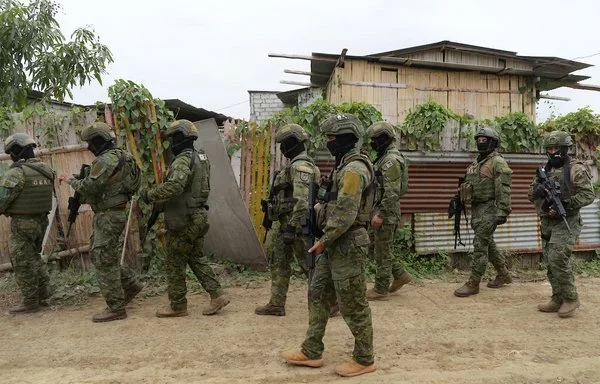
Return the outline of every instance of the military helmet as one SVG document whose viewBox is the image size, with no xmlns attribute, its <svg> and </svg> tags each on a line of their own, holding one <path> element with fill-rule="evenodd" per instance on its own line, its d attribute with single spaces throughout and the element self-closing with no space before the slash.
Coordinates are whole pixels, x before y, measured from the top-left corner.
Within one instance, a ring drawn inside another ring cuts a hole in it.
<svg viewBox="0 0 600 384">
<path fill-rule="evenodd" d="M 100 137 L 106 141 L 110 141 L 115 139 L 115 135 L 110 126 L 105 123 L 101 122 L 96 122 L 91 125 L 85 128 L 81 133 L 81 139 L 84 141 L 89 141 L 96 137 Z"/>
<path fill-rule="evenodd" d="M 166 130 L 165 135 L 167 137 L 171 136 L 177 132 L 181 132 L 185 137 L 189 137 L 198 138 L 198 131 L 196 127 L 193 123 L 188 120 L 182 119 L 184 120 L 178 120 L 171 123 L 169 128 Z"/>
<path fill-rule="evenodd" d="M 499 142 L 500 142 L 500 137 L 498 133 L 493 129 L 489 127 L 483 127 L 478 130 L 474 137 L 475 137 L 476 141 L 478 137 L 487 137 L 495 140 Z"/>
<path fill-rule="evenodd" d="M 11 149 L 16 145 L 20 146 L 20 147 L 24 148 L 28 146 L 36 146 L 36 144 L 32 138 L 28 135 L 24 133 L 16 133 L 5 139 L 4 145 L 4 149 L 5 153 L 10 153 Z"/>
<path fill-rule="evenodd" d="M 292 137 L 302 143 L 308 140 L 308 136 L 303 128 L 297 124 L 287 124 L 282 127 L 278 129 L 275 135 L 275 142 L 280 143 L 289 137 Z"/>
<path fill-rule="evenodd" d="M 564 131 L 552 131 L 544 137 L 543 142 L 543 148 L 554 147 L 559 147 L 564 146 L 569 147 L 573 145 L 573 141 L 569 133 Z"/>
<path fill-rule="evenodd" d="M 366 133 L 369 138 L 377 137 L 384 134 L 391 138 L 395 138 L 396 134 L 395 129 L 393 125 L 389 123 L 384 121 L 380 121 L 373 124 L 368 128 Z"/>
<path fill-rule="evenodd" d="M 333 115 L 326 119 L 321 125 L 322 133 L 326 136 L 334 136 L 346 134 L 351 134 L 360 140 L 362 137 L 364 132 L 364 128 L 360 120 L 355 115 L 344 113 Z"/>
</svg>

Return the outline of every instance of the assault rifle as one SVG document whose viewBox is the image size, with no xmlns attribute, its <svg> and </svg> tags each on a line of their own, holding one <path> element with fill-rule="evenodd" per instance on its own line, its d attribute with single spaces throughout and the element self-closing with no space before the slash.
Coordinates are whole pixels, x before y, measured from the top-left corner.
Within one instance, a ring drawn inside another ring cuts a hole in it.
<svg viewBox="0 0 600 384">
<path fill-rule="evenodd" d="M 460 229 L 461 213 L 465 212 L 464 213 L 466 221 L 466 209 L 462 201 L 462 197 L 460 191 L 461 185 L 465 182 L 465 177 L 458 177 L 458 193 L 451 198 L 448 209 L 448 217 L 449 219 L 454 217 L 454 226 L 453 230 L 454 238 L 454 249 L 456 249 L 458 244 L 464 247 L 465 245 L 462 241 L 460 233 Z"/>
<path fill-rule="evenodd" d="M 66 236 L 67 237 L 69 236 L 72 226 L 75 223 L 81 203 L 81 195 L 79 192 L 75 192 L 73 196 L 68 198 L 68 209 L 69 213 L 68 218 L 68 222 L 69 224 Z M 78 180 L 83 180 L 89 173 L 91 167 L 87 164 L 82 164 L 79 174 L 73 174 L 73 177 Z"/>
<path fill-rule="evenodd" d="M 545 201 L 545 205 L 547 205 L 550 210 L 554 210 L 557 214 L 564 222 L 570 234 L 572 234 L 571 230 L 568 223 L 566 219 L 567 214 L 563 204 L 560 198 L 561 194 L 560 185 L 553 180 L 549 179 L 543 166 L 539 166 L 536 171 L 536 175 L 538 184 L 542 185 L 546 192 L 544 197 Z"/>
<path fill-rule="evenodd" d="M 264 213 L 262 225 L 266 230 L 263 240 L 263 244 L 266 241 L 268 232 L 272 227 L 273 222 L 271 216 L 274 207 L 275 197 L 280 191 L 290 189 L 291 191 L 292 186 L 289 182 L 283 183 L 275 186 L 275 182 L 279 171 L 275 171 L 272 182 L 270 187 L 270 191 L 267 200 L 261 200 L 261 209 Z"/>
<path fill-rule="evenodd" d="M 312 182 L 310 184 L 308 198 L 308 207 L 302 228 L 302 235 L 307 236 L 308 240 L 308 250 L 314 245 L 317 232 L 317 220 L 315 208 L 316 192 L 317 187 L 316 183 Z M 305 260 L 308 270 L 310 282 L 315 266 L 315 258 L 314 254 L 307 252 Z"/>
</svg>

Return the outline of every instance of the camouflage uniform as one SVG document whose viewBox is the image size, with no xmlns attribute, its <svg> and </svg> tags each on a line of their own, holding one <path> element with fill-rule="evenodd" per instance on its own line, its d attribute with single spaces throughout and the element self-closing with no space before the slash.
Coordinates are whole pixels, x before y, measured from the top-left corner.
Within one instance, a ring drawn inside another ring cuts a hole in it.
<svg viewBox="0 0 600 384">
<path fill-rule="evenodd" d="M 124 230 L 127 219 L 126 205 L 131 197 L 123 188 L 131 176 L 127 166 L 117 167 L 123 155 L 127 162 L 133 162 L 131 154 L 120 149 L 109 149 L 99 153 L 92 163 L 89 174 L 84 179 L 72 179 L 68 181 L 71 187 L 82 196 L 82 203 L 90 204 L 94 212 L 93 225 L 93 232 L 90 238 L 90 251 L 101 292 L 105 299 L 109 310 L 114 313 L 124 313 L 125 309 L 127 292 L 140 291 L 133 271 L 120 265 L 120 260 L 122 244 L 119 238 Z"/>
<path fill-rule="evenodd" d="M 508 272 L 503 255 L 498 252 L 493 236 L 496 227 L 494 221 L 496 217 L 507 217 L 511 211 L 511 176 L 512 172 L 505 160 L 496 150 L 481 160 L 474 162 L 468 169 L 463 190 L 470 189 L 471 199 L 471 225 L 474 231 L 472 272 L 469 281 L 478 285 L 484 274 L 489 260 L 499 275 L 506 276 Z M 469 192 L 462 192 L 468 197 Z"/>
<path fill-rule="evenodd" d="M 398 150 L 394 144 L 390 144 L 382 155 L 377 158 L 374 165 L 377 189 L 373 214 L 383 219 L 382 225 L 378 228 L 370 228 L 371 244 L 369 248 L 369 256 L 375 260 L 377 267 L 374 289 L 379 294 L 387 294 L 390 284 L 390 279 L 399 280 L 407 273 L 394 255 L 394 237 L 400 222 L 400 197 L 406 193 L 408 186 L 408 172 L 406 159 Z"/>
<path fill-rule="evenodd" d="M 17 283 L 22 293 L 24 307 L 32 309 L 38 308 L 41 302 L 50 296 L 49 276 L 46 265 L 41 258 L 42 242 L 48 223 L 47 215 L 52 206 L 52 198 L 55 173 L 51 168 L 40 160 L 35 158 L 16 161 L 0 180 L 0 212 L 11 217 L 11 231 L 9 247 L 11 261 Z"/>
<path fill-rule="evenodd" d="M 595 197 L 591 176 L 584 163 L 580 161 L 566 157 L 568 164 L 558 167 L 546 166 L 546 172 L 549 179 L 559 184 L 561 193 L 560 197 L 567 214 L 566 219 L 571 232 L 567 228 L 562 218 L 558 216 L 552 216 L 548 205 L 544 203 L 544 195 L 536 195 L 535 190 L 537 183 L 537 178 L 532 182 L 529 192 L 529 200 L 533 202 L 540 217 L 540 229 L 542 242 L 543 258 L 547 264 L 547 276 L 552 288 L 552 295 L 550 304 L 537 306 L 543 312 L 557 312 L 563 303 L 568 302 L 579 304 L 573 271 L 571 265 L 571 255 L 575 242 L 581 231 L 583 225 L 580 213 L 580 209 L 592 203 Z M 549 135 L 549 140 L 545 140 L 545 147 L 562 144 L 561 143 L 556 131 Z M 572 311 L 563 313 L 559 312 L 559 316 L 566 317 L 572 316 Z M 569 136 L 568 143 L 572 143 Z M 552 308 L 556 310 L 543 310 Z"/>
<path fill-rule="evenodd" d="M 324 204 L 319 211 L 319 222 L 324 234 L 318 241 L 326 248 L 325 252 L 317 257 L 315 271 L 309 287 L 309 326 L 301 350 L 304 355 L 310 359 L 320 359 L 324 349 L 323 339 L 333 296 L 337 294 L 338 301 L 342 315 L 355 338 L 353 361 L 363 366 L 370 366 L 374 371 L 373 334 L 371 312 L 366 297 L 366 287 L 364 262 L 368 254 L 369 239 L 366 226 L 370 219 L 373 200 L 374 171 L 368 157 L 361 155 L 357 144 L 339 159 L 331 177 L 332 184 Z M 325 122 L 323 131 L 326 135 L 333 129 L 345 129 L 350 123 L 353 131 L 360 131 L 361 124 L 354 116 L 338 115 Z M 361 137 L 361 133 L 356 132 L 356 138 Z"/>
<path fill-rule="evenodd" d="M 197 151 L 193 149 L 193 144 L 197 137 L 197 128 L 188 120 L 179 120 L 172 123 L 166 134 L 171 143 L 171 148 L 175 156 L 167 172 L 164 182 L 154 187 L 141 196 L 143 201 L 164 204 L 164 217 L 167 229 L 166 240 L 168 246 L 166 250 L 165 266 L 168 284 L 168 294 L 171 305 L 165 310 L 160 310 L 155 314 L 159 317 L 174 317 L 187 315 L 186 282 L 186 269 L 188 265 L 203 287 L 211 297 L 211 306 L 203 311 L 203 315 L 213 315 L 230 302 L 222 292 L 221 286 L 203 251 L 204 237 L 209 228 L 206 202 L 210 192 L 210 162 L 203 150 Z"/>
<path fill-rule="evenodd" d="M 274 207 L 277 211 L 273 218 L 278 221 L 279 225 L 272 238 L 272 249 L 269 262 L 272 281 L 270 305 L 278 307 L 285 307 L 287 293 L 292 270 L 291 263 L 295 257 L 301 268 L 306 272 L 305 256 L 309 248 L 307 238 L 300 235 L 301 228 L 305 225 L 308 203 L 308 196 L 310 189 L 310 185 L 320 179 L 320 171 L 305 151 L 293 158 L 290 162 L 282 171 L 277 174 L 274 184 L 274 189 L 284 185 L 288 185 L 277 193 Z M 284 232 L 285 228 L 294 228 L 296 233 L 293 244 L 284 244 Z"/>
<path fill-rule="evenodd" d="M 207 258 L 203 253 L 204 236 L 209 230 L 206 201 L 209 192 L 210 162 L 204 153 L 199 153 L 190 149 L 186 149 L 177 155 L 173 160 L 166 174 L 165 181 L 148 191 L 147 197 L 150 202 L 171 202 L 176 203 L 178 199 L 186 203 L 186 197 L 181 195 L 188 191 L 191 183 L 200 179 L 204 180 L 206 186 L 205 195 L 198 203 L 196 207 L 191 207 L 181 216 L 169 214 L 169 208 L 165 206 L 165 219 L 167 228 L 166 239 L 168 246 L 166 250 L 165 268 L 168 282 L 168 292 L 171 308 L 175 310 L 187 310 L 186 266 L 189 265 L 194 274 L 213 300 L 222 295 L 221 286 L 208 262 Z M 196 156 L 195 165 L 191 166 L 192 156 Z"/>
</svg>

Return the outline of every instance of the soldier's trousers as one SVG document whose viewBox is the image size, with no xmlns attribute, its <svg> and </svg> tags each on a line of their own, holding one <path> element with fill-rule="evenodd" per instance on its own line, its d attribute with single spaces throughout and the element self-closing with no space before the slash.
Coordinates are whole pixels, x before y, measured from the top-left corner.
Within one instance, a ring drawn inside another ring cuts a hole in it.
<svg viewBox="0 0 600 384">
<path fill-rule="evenodd" d="M 582 229 L 582 223 L 580 213 L 566 218 L 572 233 L 570 233 L 562 219 L 558 218 L 541 217 L 541 233 L 543 253 L 543 258 L 547 265 L 547 276 L 552 288 L 552 299 L 554 302 L 561 303 L 565 300 L 573 301 L 578 299 L 574 276 L 571 263 L 571 256 L 575 241 Z"/>
<path fill-rule="evenodd" d="M 315 271 L 309 286 L 309 326 L 302 347 L 302 352 L 308 357 L 312 359 L 320 358 L 324 350 L 323 338 L 328 320 L 331 303 L 336 293 L 342 315 L 355 338 L 353 354 L 353 359 L 357 362 L 364 365 L 370 365 L 374 362 L 373 347 L 373 332 L 371 312 L 366 296 L 366 287 L 364 263 L 368 250 L 369 238 L 366 230 L 362 228 L 352 231 L 348 231 L 337 240 L 321 255 L 317 257 Z"/>
<path fill-rule="evenodd" d="M 10 257 L 15 277 L 23 297 L 23 303 L 27 305 L 37 305 L 40 300 L 46 299 L 49 294 L 49 276 L 46 265 L 41 258 L 40 254 L 44 235 L 48 224 L 47 215 L 41 215 L 33 216 L 13 215 L 11 218 L 11 231 L 9 247 Z"/>
<path fill-rule="evenodd" d="M 471 275 L 469 280 L 473 283 L 479 284 L 487 268 L 488 261 L 492 264 L 498 275 L 504 275 L 509 274 L 504 256 L 498 252 L 493 236 L 495 230 L 494 223 L 496 216 L 496 209 L 494 201 L 492 200 L 485 203 L 472 205 L 472 218 L 471 225 L 474 231 L 473 249 L 473 257 Z"/>
<path fill-rule="evenodd" d="M 295 257 L 299 265 L 303 271 L 307 272 L 306 261 L 305 255 L 307 254 L 308 248 L 307 240 L 303 237 L 297 236 L 294 244 L 286 245 L 283 241 L 283 234 L 282 229 L 278 229 L 273 232 L 272 243 L 272 252 L 270 256 L 269 262 L 271 277 L 271 293 L 270 304 L 276 306 L 284 307 L 286 303 L 287 294 L 292 271 L 291 264 Z"/>
<path fill-rule="evenodd" d="M 384 294 L 388 292 L 391 278 L 395 279 L 399 279 L 401 275 L 405 273 L 405 271 L 401 264 L 396 258 L 394 254 L 394 237 L 398 227 L 397 223 L 384 223 L 378 229 L 372 228 L 368 232 L 371 240 L 369 248 L 369 257 L 375 260 L 377 269 L 374 288 L 379 293 Z"/>
<path fill-rule="evenodd" d="M 136 281 L 135 275 L 133 271 L 120 265 L 122 245 L 120 237 L 125 227 L 127 218 L 127 211 L 123 209 L 96 212 L 93 221 L 93 232 L 90 240 L 92 261 L 95 267 L 97 278 L 101 292 L 109 308 L 113 312 L 121 312 L 125 310 L 124 299 L 124 290 L 129 290 Z"/>
<path fill-rule="evenodd" d="M 188 265 L 202 286 L 209 294 L 212 299 L 219 297 L 222 293 L 221 286 L 214 272 L 210 266 L 207 257 L 203 254 L 204 236 L 209 228 L 207 213 L 204 208 L 196 208 L 182 220 L 186 220 L 186 224 L 182 230 L 178 231 L 167 230 L 166 238 L 168 246 L 166 251 L 165 268 L 168 284 L 168 295 L 171 306 L 174 310 L 187 309 L 187 302 L 186 269 Z"/>
</svg>

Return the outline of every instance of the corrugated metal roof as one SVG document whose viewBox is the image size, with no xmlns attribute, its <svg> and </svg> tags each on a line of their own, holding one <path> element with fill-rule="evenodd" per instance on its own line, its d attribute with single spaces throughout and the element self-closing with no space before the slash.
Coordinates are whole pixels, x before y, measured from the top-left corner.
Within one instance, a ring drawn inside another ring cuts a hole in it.
<svg viewBox="0 0 600 384">
<path fill-rule="evenodd" d="M 415 248 L 419 254 L 429 254 L 439 252 L 454 252 L 454 238 L 453 231 L 454 219 L 448 219 L 446 213 L 415 213 L 414 220 Z M 539 219 L 535 213 L 516 213 L 510 215 L 506 224 L 499 227 L 495 233 L 494 238 L 499 249 L 515 251 L 522 253 L 530 253 L 541 252 L 541 240 L 539 236 Z M 584 226 L 575 246 L 575 250 L 591 250 L 600 248 L 600 211 L 597 200 L 592 204 L 582 209 L 581 213 Z M 461 235 L 465 247 L 458 245 L 456 252 L 468 252 L 473 250 L 472 244 L 474 234 L 472 229 L 467 227 L 464 215 L 461 219 Z"/>
<path fill-rule="evenodd" d="M 437 49 L 442 50 L 452 50 L 513 59 L 531 63 L 534 67 L 533 71 L 522 71 L 511 68 L 491 68 L 463 65 L 463 70 L 473 70 L 499 72 L 504 75 L 540 76 L 546 78 L 564 81 L 578 81 L 589 78 L 589 76 L 582 76 L 577 80 L 566 77 L 571 73 L 592 66 L 586 63 L 556 57 L 540 56 L 520 56 L 515 52 L 477 46 L 444 40 L 439 42 L 423 45 L 410 47 L 363 56 L 344 55 L 347 60 L 363 60 L 375 62 L 397 59 L 408 59 L 404 56 L 420 52 Z M 462 67 L 458 64 L 411 59 L 405 64 L 417 67 L 437 67 L 441 69 L 458 69 Z M 336 62 L 311 60 L 311 72 L 331 74 L 335 68 Z M 323 85 L 327 84 L 328 78 L 321 76 L 311 76 L 310 83 Z M 338 59 L 340 54 L 312 53 L 313 57 L 332 58 Z M 395 63 L 403 66 L 402 62 Z"/>
</svg>

